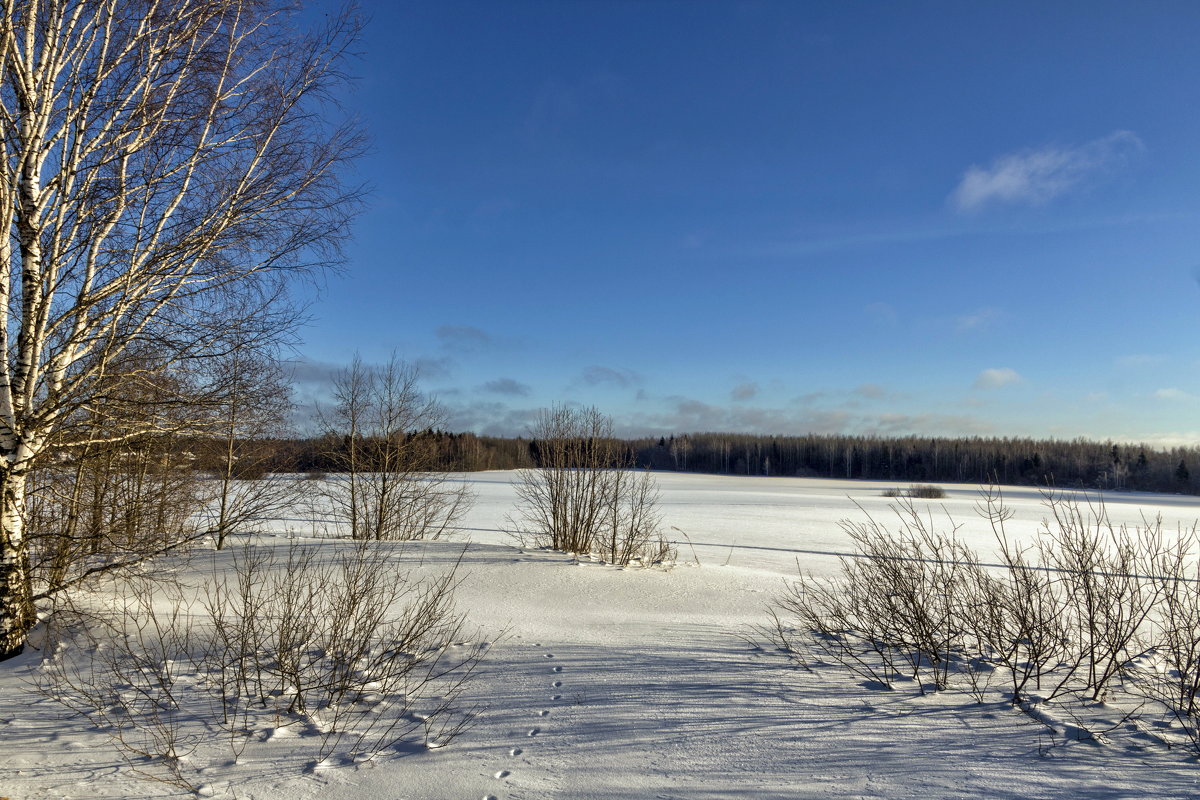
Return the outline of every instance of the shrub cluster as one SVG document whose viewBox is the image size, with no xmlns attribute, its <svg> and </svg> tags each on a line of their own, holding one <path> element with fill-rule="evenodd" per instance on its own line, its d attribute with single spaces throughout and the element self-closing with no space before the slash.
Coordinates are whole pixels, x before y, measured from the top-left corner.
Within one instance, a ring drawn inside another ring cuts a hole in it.
<svg viewBox="0 0 1200 800">
<path fill-rule="evenodd" d="M 979 507 L 997 535 L 999 564 L 985 564 L 950 531 L 942 532 L 907 499 L 897 504 L 901 524 L 893 531 L 875 520 L 842 523 L 857 552 L 842 559 L 838 576 L 827 579 L 800 577 L 778 600 L 771 637 L 802 665 L 814 658 L 836 662 L 880 688 L 895 688 L 898 682 L 912 680 L 922 692 L 960 688 L 982 701 L 985 694 L 996 690 L 1036 718 L 1044 704 L 1072 699 L 1086 705 L 1123 696 L 1140 708 L 1158 708 L 1174 719 L 1185 740 L 1200 754 L 1200 567 L 1195 556 L 1200 542 L 1195 528 L 1167 536 L 1159 518 L 1133 528 L 1111 524 L 1103 505 L 1047 494 L 1048 516 L 1034 540 L 1020 544 L 1004 532 L 1009 515 L 998 491 L 986 491 Z"/>
<path fill-rule="evenodd" d="M 618 565 L 659 563 L 674 560 L 674 548 L 661 536 L 657 489 L 649 471 L 636 471 L 629 455 L 612 437 L 612 419 L 592 408 L 582 409 L 560 406 L 541 413 L 533 430 L 539 456 L 539 467 L 521 471 L 515 486 L 519 502 L 517 517 L 512 522 L 519 538 L 532 540 L 536 545 L 576 554 L 591 554 Z"/>
<path fill-rule="evenodd" d="M 902 490 L 898 488 L 893 488 L 885 489 L 882 493 L 882 497 L 893 498 L 905 497 L 917 499 L 944 499 L 946 496 L 946 491 L 939 486 L 930 484 L 915 484 L 910 486 L 907 490 Z"/>
<path fill-rule="evenodd" d="M 232 576 L 220 569 L 196 601 L 174 584 L 131 583 L 110 613 L 90 613 L 70 636 L 60 636 L 43 666 L 44 692 L 107 731 L 130 767 L 140 774 L 197 791 L 201 789 L 191 768 L 215 757 L 222 749 L 237 762 L 246 748 L 284 737 L 307 736 L 309 766 L 362 761 L 404 743 L 440 747 L 458 734 L 473 715 L 458 700 L 483 655 L 483 647 L 463 643 L 464 619 L 452 606 L 455 570 L 429 581 L 414 581 L 388 562 L 388 551 L 371 542 L 358 542 L 331 563 L 321 561 L 317 549 L 292 546 L 282 558 L 268 548 L 246 547 L 234 556 Z"/>
</svg>

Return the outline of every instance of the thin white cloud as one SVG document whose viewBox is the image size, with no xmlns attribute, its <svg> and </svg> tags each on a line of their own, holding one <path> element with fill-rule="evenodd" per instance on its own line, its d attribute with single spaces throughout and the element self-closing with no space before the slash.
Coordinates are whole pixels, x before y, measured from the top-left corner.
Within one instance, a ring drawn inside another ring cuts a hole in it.
<svg viewBox="0 0 1200 800">
<path fill-rule="evenodd" d="M 955 328 L 960 333 L 964 333 L 984 329 L 998 320 L 1001 316 L 1001 312 L 993 308 L 984 308 L 971 313 L 960 315 L 955 318 Z"/>
<path fill-rule="evenodd" d="M 665 398 L 670 405 L 656 413 L 637 413 L 617 420 L 617 430 L 622 435 L 660 435 L 667 432 L 735 432 L 768 435 L 792 435 L 845 433 L 867 435 L 982 435 L 994 432 L 989 423 L 971 416 L 930 414 L 912 415 L 894 413 L 872 414 L 856 414 L 844 408 L 817 409 L 764 408 L 742 405 L 720 406 L 685 397 Z"/>
<path fill-rule="evenodd" d="M 1115 360 L 1116 366 L 1126 369 L 1131 369 L 1161 365 L 1169 359 L 1164 355 L 1146 354 L 1133 354 L 1125 356 L 1119 357 Z"/>
<path fill-rule="evenodd" d="M 1159 389 L 1154 393 L 1154 397 L 1161 400 L 1175 401 L 1186 400 L 1196 400 L 1196 396 L 1178 388 L 1172 387 Z"/>
<path fill-rule="evenodd" d="M 991 368 L 981 371 L 974 381 L 973 388 L 978 389 L 996 389 L 1022 382 L 1022 376 L 1011 368 Z"/>
<path fill-rule="evenodd" d="M 898 314 L 895 308 L 884 302 L 874 302 L 867 305 L 864 310 L 868 317 L 877 323 L 884 324 L 892 324 L 896 322 L 898 318 Z"/>
<path fill-rule="evenodd" d="M 1200 439 L 1200 431 L 1187 431 L 1183 432 L 1165 432 L 1135 435 L 1109 436 L 1104 438 L 1111 438 L 1115 441 L 1121 441 L 1134 442 L 1156 448 L 1194 447 L 1196 442 Z M 1090 438 L 1098 440 L 1103 437 L 1094 436 Z"/>
<path fill-rule="evenodd" d="M 998 157 L 988 166 L 971 165 L 949 198 L 959 212 L 971 212 L 994 203 L 1037 205 L 1044 204 L 1106 171 L 1119 167 L 1145 148 L 1142 142 L 1133 132 L 1120 130 L 1107 136 L 1074 146 L 1048 146 L 1011 153 Z"/>
</svg>

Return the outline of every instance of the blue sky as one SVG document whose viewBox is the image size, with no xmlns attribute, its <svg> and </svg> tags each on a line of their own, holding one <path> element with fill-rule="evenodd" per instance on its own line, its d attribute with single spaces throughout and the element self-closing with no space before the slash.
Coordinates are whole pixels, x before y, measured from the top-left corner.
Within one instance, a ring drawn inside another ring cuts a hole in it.
<svg viewBox="0 0 1200 800">
<path fill-rule="evenodd" d="M 510 434 L 523 432 L 534 410 L 559 401 L 597 405 L 627 434 L 712 430 L 1117 438 L 1171 444 L 1200 440 L 1200 3 L 636 2 L 368 2 L 367 23 L 344 105 L 360 118 L 374 144 L 358 168 L 374 189 L 348 249 L 347 272 L 324 283 L 299 350 L 312 376 L 359 353 L 370 362 L 397 355 L 419 365 L 458 429 Z"/>
</svg>

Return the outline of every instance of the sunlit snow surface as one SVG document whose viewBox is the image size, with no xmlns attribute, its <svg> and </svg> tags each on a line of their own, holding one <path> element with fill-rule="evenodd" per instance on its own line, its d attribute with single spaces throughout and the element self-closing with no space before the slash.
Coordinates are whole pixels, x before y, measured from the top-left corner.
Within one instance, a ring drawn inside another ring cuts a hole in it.
<svg viewBox="0 0 1200 800">
<path fill-rule="evenodd" d="M 791 668 L 756 635 L 772 597 L 797 569 L 830 574 L 850 543 L 838 520 L 895 519 L 881 491 L 894 483 L 659 474 L 664 523 L 680 548 L 675 569 L 619 569 L 558 554 L 520 548 L 509 533 L 515 498 L 510 472 L 461 475 L 478 496 L 456 540 L 407 545 L 403 558 L 416 575 L 436 574 L 461 557 L 463 581 L 456 596 L 481 641 L 493 642 L 484 669 L 470 691 L 482 712 L 473 728 L 444 748 L 399 755 L 355 768 L 334 768 L 301 775 L 305 758 L 271 763 L 249 748 L 239 765 L 208 765 L 200 777 L 216 795 L 247 798 L 679 798 L 1061 798 L 1191 797 L 1200 795 L 1200 764 L 1147 738 L 1128 735 L 1107 746 L 1050 740 L 1034 720 L 999 703 L 980 706 L 959 692 L 917 698 L 912 692 L 871 692 L 832 668 L 809 673 Z M 130 777 L 101 734 L 56 716 L 57 710 L 23 684 L 37 660 L 34 652 L 0 666 L 0 797 L 162 797 L 178 790 Z M 994 542 L 990 528 L 974 509 L 980 497 L 976 486 L 947 485 L 945 501 L 917 501 L 940 531 L 959 525 L 958 534 L 988 561 Z M 1104 497 L 1113 522 L 1133 524 L 1160 514 L 1169 529 L 1193 524 L 1200 511 L 1195 497 L 1113 493 Z M 1005 489 L 1006 504 L 1016 513 L 1007 530 L 1014 538 L 1030 537 L 1045 514 L 1037 490 Z M 271 525 L 263 542 L 312 537 L 310 512 L 302 508 Z"/>
</svg>

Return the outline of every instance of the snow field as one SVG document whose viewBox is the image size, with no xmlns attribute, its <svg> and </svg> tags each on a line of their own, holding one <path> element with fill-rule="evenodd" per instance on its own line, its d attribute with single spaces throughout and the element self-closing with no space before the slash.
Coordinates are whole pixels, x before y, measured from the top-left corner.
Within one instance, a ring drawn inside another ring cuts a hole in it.
<svg viewBox="0 0 1200 800">
<path fill-rule="evenodd" d="M 480 707 L 475 724 L 449 746 L 304 773 L 305 732 L 280 727 L 249 747 L 237 762 L 203 765 L 204 790 L 218 796 L 274 800 L 286 798 L 631 798 L 1184 797 L 1200 795 L 1200 766 L 1161 743 L 1160 730 L 1130 731 L 1112 746 L 1048 739 L 1045 727 L 1003 703 L 978 704 L 964 693 L 869 692 L 841 671 L 817 665 L 811 673 L 791 668 L 753 630 L 766 622 L 770 600 L 797 568 L 830 575 L 850 543 L 836 522 L 869 514 L 886 522 L 889 501 L 879 495 L 890 483 L 659 474 L 664 523 L 679 528 L 679 565 L 672 569 L 618 569 L 556 553 L 522 550 L 504 530 L 513 502 L 510 472 L 459 475 L 478 495 L 458 540 L 407 544 L 395 560 L 417 576 L 437 576 L 461 560 L 456 605 L 467 617 L 472 642 L 489 642 L 488 654 L 465 699 Z M 31 653 L 0 668 L 0 795 L 17 798 L 172 796 L 176 788 L 137 779 L 85 720 L 62 720 L 60 707 L 27 688 L 38 658 Z M 1137 523 L 1143 513 L 1190 525 L 1200 510 L 1193 498 L 1153 495 L 1114 495 L 1106 498 L 1114 522 Z M 926 502 L 937 524 L 949 512 L 964 539 L 987 559 L 993 534 L 973 510 L 978 487 L 947 486 L 947 500 Z M 1005 497 L 1016 513 L 1009 535 L 1031 535 L 1043 515 L 1036 490 L 1010 489 Z M 280 543 L 312 537 L 305 511 L 272 523 L 259 541 Z"/>
</svg>

